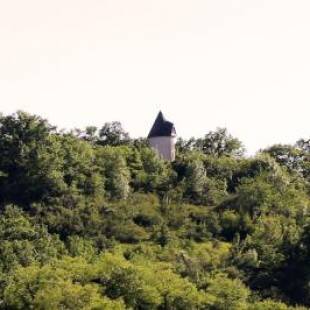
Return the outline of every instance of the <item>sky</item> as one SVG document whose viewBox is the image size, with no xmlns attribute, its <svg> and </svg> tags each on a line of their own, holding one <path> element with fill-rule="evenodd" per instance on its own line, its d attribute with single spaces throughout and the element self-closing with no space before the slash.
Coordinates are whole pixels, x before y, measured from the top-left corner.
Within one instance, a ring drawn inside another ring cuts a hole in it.
<svg viewBox="0 0 310 310">
<path fill-rule="evenodd" d="M 310 0 L 92 0 L 0 0 L 0 112 L 8 114 L 21 110 L 40 115 L 59 127 L 68 129 L 90 125 L 100 126 L 109 121 L 120 121 L 132 137 L 146 136 L 159 110 L 163 111 L 167 118 L 175 123 L 178 135 L 187 138 L 193 136 L 200 137 L 218 127 L 227 127 L 230 133 L 242 141 L 250 154 L 276 143 L 293 143 L 300 138 L 309 138 L 310 131 Z"/>
</svg>

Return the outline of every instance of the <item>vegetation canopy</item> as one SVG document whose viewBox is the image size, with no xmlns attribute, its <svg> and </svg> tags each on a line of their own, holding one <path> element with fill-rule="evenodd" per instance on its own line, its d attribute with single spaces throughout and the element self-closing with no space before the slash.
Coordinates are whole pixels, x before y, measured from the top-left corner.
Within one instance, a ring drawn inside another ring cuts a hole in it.
<svg viewBox="0 0 310 310">
<path fill-rule="evenodd" d="M 243 144 L 224 128 L 219 128 L 198 139 L 178 139 L 176 160 L 172 162 L 162 160 L 149 146 L 145 139 L 132 139 L 119 122 L 105 123 L 100 129 L 93 126 L 64 133 L 40 117 L 22 112 L 6 116 L 0 114 L 0 309 L 118 309 L 153 309 L 166 310 L 191 309 L 222 310 L 231 309 L 269 310 L 310 309 L 310 137 L 303 137 L 294 145 L 275 145 L 260 151 L 253 157 L 245 157 Z"/>
</svg>

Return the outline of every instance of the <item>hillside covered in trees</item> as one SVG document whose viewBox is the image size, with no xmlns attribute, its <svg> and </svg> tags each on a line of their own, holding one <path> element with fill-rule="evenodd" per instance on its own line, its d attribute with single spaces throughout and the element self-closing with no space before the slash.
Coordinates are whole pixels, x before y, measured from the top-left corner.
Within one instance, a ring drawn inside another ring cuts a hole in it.
<svg viewBox="0 0 310 310">
<path fill-rule="evenodd" d="M 0 115 L 0 309 L 160 309 L 265 310 L 308 309 L 310 304 L 310 143 L 306 136 L 294 145 L 275 145 L 258 153 L 255 157 L 245 157 L 242 143 L 223 129 L 208 133 L 203 138 L 177 141 L 177 159 L 172 163 L 161 160 L 143 139 L 131 139 L 118 122 L 107 123 L 101 128 L 89 127 L 84 130 L 74 130 L 70 133 L 60 131 L 38 116 L 19 112 L 8 116 Z"/>
</svg>

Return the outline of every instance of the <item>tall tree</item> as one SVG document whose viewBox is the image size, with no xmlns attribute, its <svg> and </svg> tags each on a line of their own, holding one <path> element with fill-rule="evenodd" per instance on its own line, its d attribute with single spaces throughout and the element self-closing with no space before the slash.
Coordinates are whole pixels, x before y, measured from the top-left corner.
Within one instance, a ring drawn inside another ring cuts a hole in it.
<svg viewBox="0 0 310 310">
<path fill-rule="evenodd" d="M 212 131 L 205 135 L 205 137 L 196 141 L 195 146 L 203 152 L 203 153 L 216 156 L 241 156 L 244 152 L 244 148 L 242 144 L 239 139 L 235 138 L 230 134 L 228 132 L 226 128 L 218 128 L 214 132 Z"/>
<path fill-rule="evenodd" d="M 105 145 L 116 146 L 128 143 L 130 139 L 128 134 L 123 128 L 120 122 L 115 121 L 110 123 L 105 123 L 99 132 L 99 139 L 98 143 L 101 145 Z"/>
<path fill-rule="evenodd" d="M 56 135 L 51 134 L 56 130 L 47 121 L 37 116 L 31 115 L 24 112 L 17 112 L 16 114 L 0 117 L 0 170 L 2 174 L 0 177 L 0 202 L 13 202 L 18 204 L 27 205 L 35 201 L 39 201 L 58 194 L 62 191 L 64 185 L 62 171 L 61 169 L 63 162 L 61 146 Z"/>
</svg>

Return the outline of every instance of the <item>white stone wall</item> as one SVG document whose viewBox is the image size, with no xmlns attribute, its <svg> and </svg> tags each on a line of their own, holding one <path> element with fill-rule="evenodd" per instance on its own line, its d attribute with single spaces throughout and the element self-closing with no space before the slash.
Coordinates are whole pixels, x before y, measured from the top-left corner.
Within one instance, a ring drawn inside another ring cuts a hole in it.
<svg viewBox="0 0 310 310">
<path fill-rule="evenodd" d="M 175 150 L 176 138 L 174 137 L 153 137 L 149 139 L 149 142 L 152 148 L 155 149 L 162 158 L 169 161 L 174 161 L 175 159 Z"/>
</svg>

